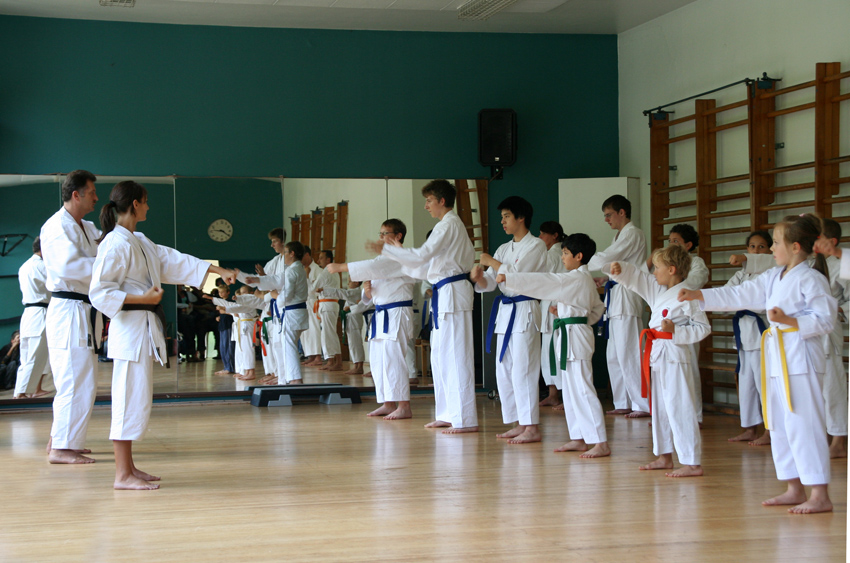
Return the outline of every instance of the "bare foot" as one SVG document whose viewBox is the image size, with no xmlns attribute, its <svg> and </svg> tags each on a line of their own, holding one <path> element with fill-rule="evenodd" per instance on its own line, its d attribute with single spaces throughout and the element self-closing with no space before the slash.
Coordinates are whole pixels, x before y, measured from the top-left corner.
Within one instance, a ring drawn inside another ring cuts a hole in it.
<svg viewBox="0 0 850 563">
<path fill-rule="evenodd" d="M 524 427 L 520 426 L 516 426 L 508 431 L 495 436 L 500 439 L 508 439 L 516 437 L 523 433 Z"/>
<path fill-rule="evenodd" d="M 315 360 L 308 362 L 303 365 L 307 366 L 322 366 L 324 362 L 323 361 L 320 356 L 315 359 Z"/>
<path fill-rule="evenodd" d="M 144 479 L 131 474 L 130 476 L 120 479 L 116 478 L 113 488 L 117 490 L 154 490 L 159 488 L 159 484 L 151 483 Z"/>
<path fill-rule="evenodd" d="M 138 478 L 147 481 L 158 481 L 162 479 L 160 477 L 151 475 L 136 468 L 133 469 L 133 475 Z"/>
<path fill-rule="evenodd" d="M 222 370 L 220 370 L 213 373 L 216 375 L 229 375 L 233 373 L 228 370 L 224 369 Z"/>
<path fill-rule="evenodd" d="M 271 386 L 278 385 L 278 378 L 274 377 L 270 379 L 265 379 L 259 383 L 261 384 L 259 385 L 266 385 Z"/>
<path fill-rule="evenodd" d="M 673 464 L 672 460 L 668 460 L 663 458 L 664 457 L 659 457 L 654 461 L 646 465 L 638 467 L 641 470 L 654 470 L 669 469 L 673 469 Z"/>
<path fill-rule="evenodd" d="M 665 474 L 665 476 L 675 478 L 684 477 L 703 476 L 703 470 L 700 466 L 684 465 L 676 470 Z"/>
<path fill-rule="evenodd" d="M 363 371 L 362 368 L 353 368 L 343 374 L 348 375 L 363 375 Z"/>
<path fill-rule="evenodd" d="M 44 396 L 50 393 L 49 391 L 41 390 L 40 390 L 30 396 L 30 398 L 36 398 Z"/>
<path fill-rule="evenodd" d="M 606 457 L 611 455 L 611 451 L 606 441 L 595 445 L 593 448 L 586 452 L 579 455 L 580 458 L 591 458 Z"/>
<path fill-rule="evenodd" d="M 806 496 L 804 491 L 797 492 L 795 491 L 786 491 L 785 493 L 762 502 L 763 506 L 797 505 L 807 502 Z"/>
<path fill-rule="evenodd" d="M 443 434 L 451 434 L 470 433 L 474 433 L 478 432 L 478 427 L 476 426 L 474 427 L 467 427 L 457 428 L 453 427 L 443 431 Z"/>
<path fill-rule="evenodd" d="M 328 362 L 318 368 L 321 371 L 329 371 L 333 365 L 332 362 Z M 308 364 L 308 366 L 310 365 L 312 364 Z"/>
<path fill-rule="evenodd" d="M 84 464 L 95 463 L 94 459 L 82 455 L 72 450 L 62 450 L 52 449 L 48 457 L 49 464 Z"/>
<path fill-rule="evenodd" d="M 367 414 L 367 416 L 372 417 L 385 416 L 391 414 L 394 410 L 393 408 L 385 405 L 382 406 L 375 410 Z"/>
<path fill-rule="evenodd" d="M 384 417 L 384 420 L 392 420 L 407 419 L 412 418 L 412 409 L 408 406 L 403 407 L 399 406 L 395 411 Z"/>
<path fill-rule="evenodd" d="M 508 444 L 519 444 L 541 442 L 542 436 L 536 424 L 531 426 L 526 426 L 522 434 L 514 438 L 508 440 Z"/>
<path fill-rule="evenodd" d="M 332 364 L 325 369 L 330 372 L 334 372 L 343 371 L 343 367 L 341 363 L 337 364 Z"/>
<path fill-rule="evenodd" d="M 286 382 L 286 385 L 302 385 L 303 383 L 303 379 L 296 379 L 294 380 L 293 380 Z"/>
<path fill-rule="evenodd" d="M 769 446 L 771 443 L 770 435 L 767 431 L 765 434 L 755 440 L 748 443 L 751 446 Z"/>
<path fill-rule="evenodd" d="M 363 374 L 363 375 L 364 378 L 369 377 L 367 378 L 372 378 L 371 372 L 367 372 Z"/>
<path fill-rule="evenodd" d="M 799 514 L 806 514 L 826 512 L 831 512 L 833 509 L 833 505 L 829 499 L 818 500 L 813 497 L 807 501 L 788 509 L 788 513 Z"/>
<path fill-rule="evenodd" d="M 647 412 L 643 411 L 633 411 L 628 414 L 625 415 L 625 418 L 635 419 L 640 418 L 644 418 L 651 417 L 651 414 Z"/>
<path fill-rule="evenodd" d="M 632 412 L 631 409 L 612 409 L 614 410 L 606 411 L 606 414 L 611 415 L 626 415 Z"/>
<path fill-rule="evenodd" d="M 565 407 L 563 403 L 561 403 L 553 407 L 553 410 L 556 411 L 561 411 L 561 412 L 565 410 Z"/>
<path fill-rule="evenodd" d="M 451 427 L 451 423 L 443 421 L 437 420 L 435 420 L 423 426 L 426 428 L 436 428 Z"/>
<path fill-rule="evenodd" d="M 539 406 L 558 406 L 561 402 L 556 395 L 550 395 L 539 402 Z"/>
<path fill-rule="evenodd" d="M 847 447 L 847 436 L 834 436 L 829 448 L 830 458 L 832 459 L 841 458 L 845 458 L 848 456 Z"/>
<path fill-rule="evenodd" d="M 554 452 L 573 452 L 571 451 L 587 452 L 588 448 L 587 444 L 582 440 L 573 440 L 556 449 L 555 448 Z"/>
<path fill-rule="evenodd" d="M 758 438 L 757 432 L 752 428 L 747 428 L 744 432 L 740 434 L 735 437 L 727 439 L 727 441 L 732 442 L 738 442 L 745 441 L 749 442 L 754 440 Z"/>
<path fill-rule="evenodd" d="M 251 375 L 252 376 L 244 375 L 240 375 L 240 376 L 236 378 L 243 381 L 248 381 L 255 380 L 255 376 Z"/>
</svg>

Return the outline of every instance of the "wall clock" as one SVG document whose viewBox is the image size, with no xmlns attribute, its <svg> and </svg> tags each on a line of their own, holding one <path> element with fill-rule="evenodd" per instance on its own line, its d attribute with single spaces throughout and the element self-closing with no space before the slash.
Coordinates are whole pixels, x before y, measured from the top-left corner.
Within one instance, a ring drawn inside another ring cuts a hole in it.
<svg viewBox="0 0 850 563">
<path fill-rule="evenodd" d="M 224 242 L 230 239 L 233 234 L 233 226 L 227 219 L 219 219 L 212 222 L 208 228 L 208 235 L 213 241 L 220 242 Z"/>
</svg>

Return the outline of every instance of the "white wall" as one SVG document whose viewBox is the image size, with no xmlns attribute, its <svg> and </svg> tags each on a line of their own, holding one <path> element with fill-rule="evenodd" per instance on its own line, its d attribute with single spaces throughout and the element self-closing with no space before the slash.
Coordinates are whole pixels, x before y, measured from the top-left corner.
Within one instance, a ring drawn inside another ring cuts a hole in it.
<svg viewBox="0 0 850 563">
<path fill-rule="evenodd" d="M 619 35 L 619 87 L 620 175 L 639 177 L 641 181 L 641 226 L 648 234 L 650 225 L 649 168 L 649 131 L 643 110 L 709 90 L 746 77 L 756 78 L 766 71 L 769 76 L 782 78 L 779 88 L 813 80 L 817 62 L 841 62 L 844 71 L 850 68 L 850 0 L 699 0 L 680 9 Z M 786 142 L 786 149 L 777 151 L 777 165 L 812 160 L 813 142 L 812 109 L 794 115 L 777 126 L 777 142 Z M 747 172 L 747 134 L 734 134 L 725 139 L 718 158 L 721 174 Z M 691 182 L 693 169 L 684 153 L 694 150 L 693 141 L 686 141 L 675 147 L 679 154 L 671 153 L 671 164 L 679 165 L 679 170 L 671 175 L 671 185 Z M 710 95 L 721 105 L 744 98 L 742 85 Z M 843 111 L 841 154 L 850 153 L 850 111 Z M 676 114 L 671 118 L 693 114 L 694 104 L 692 100 L 674 107 Z M 813 88 L 799 94 L 813 98 Z M 847 91 L 850 80 L 843 80 L 843 91 Z M 675 134 L 689 132 L 682 127 Z"/>
</svg>

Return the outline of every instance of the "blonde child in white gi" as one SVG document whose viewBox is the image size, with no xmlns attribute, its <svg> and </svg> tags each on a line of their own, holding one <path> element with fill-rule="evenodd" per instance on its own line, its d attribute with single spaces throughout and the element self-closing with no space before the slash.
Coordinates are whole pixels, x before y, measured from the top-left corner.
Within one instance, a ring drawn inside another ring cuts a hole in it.
<svg viewBox="0 0 850 563">
<path fill-rule="evenodd" d="M 431 333 L 431 364 L 434 381 L 436 409 L 434 421 L 426 425 L 427 429 L 447 427 L 444 433 L 454 434 L 479 431 L 475 397 L 472 328 L 473 291 L 468 275 L 474 263 L 475 252 L 464 224 L 453 210 L 456 194 L 456 188 L 447 180 L 433 180 L 422 188 L 426 211 L 439 221 L 423 246 L 415 249 L 403 248 L 398 241 L 368 243 L 367 248 L 413 269 L 427 267 L 427 280 L 433 284 L 432 307 L 433 329 Z"/>
<path fill-rule="evenodd" d="M 298 351 L 299 338 L 308 327 L 308 318 L 313 312 L 308 312 L 307 304 L 309 289 L 308 279 L 302 262 L 306 248 L 299 241 L 290 241 L 284 245 L 284 271 L 280 274 L 260 276 L 248 276 L 243 279 L 245 284 L 255 286 L 264 291 L 269 291 L 274 300 L 273 310 L 274 320 L 271 328 L 278 333 L 279 340 L 283 346 L 282 361 L 278 362 L 278 380 L 282 376 L 287 384 L 303 384 Z"/>
<path fill-rule="evenodd" d="M 45 321 L 49 355 L 56 393 L 53 403 L 53 422 L 48 450 L 50 463 L 91 463 L 95 460 L 80 454 L 89 452 L 84 447 L 87 428 L 96 395 L 95 360 L 94 350 L 95 342 L 88 293 L 100 232 L 92 222 L 84 220 L 84 216 L 92 212 L 98 199 L 95 187 L 96 176 L 84 170 L 75 170 L 68 175 L 62 185 L 63 207 L 41 227 L 40 236 L 43 260 L 47 276 L 46 287 L 52 294 Z"/>
<path fill-rule="evenodd" d="M 353 281 L 369 282 L 369 295 L 362 296 L 376 305 L 367 330 L 370 335 L 370 361 L 372 377 L 375 383 L 376 399 L 382 406 L 368 414 L 368 416 L 383 416 L 385 420 L 393 420 L 411 418 L 409 375 L 405 357 L 409 341 L 413 333 L 413 294 L 417 277 L 425 274 L 424 267 L 418 271 L 412 271 L 396 262 L 380 255 L 374 259 L 343 264 L 330 264 L 327 271 L 335 274 L 346 270 Z M 397 219 L 390 219 L 381 224 L 380 237 L 386 243 L 396 241 L 403 243 L 407 230 L 405 224 Z"/>
<path fill-rule="evenodd" d="M 33 255 L 19 268 L 18 275 L 24 309 L 20 324 L 20 364 L 17 371 L 13 398 L 18 398 L 44 395 L 42 383 L 48 360 L 48 350 L 45 321 L 51 293 L 46 289 L 46 272 L 41 253 L 40 238 L 36 237 L 32 245 Z"/>
<path fill-rule="evenodd" d="M 524 294 L 557 302 L 558 316 L 553 325 L 555 335 L 550 349 L 544 352 L 551 356 L 551 367 L 560 371 L 563 388 L 564 409 L 571 441 L 556 449 L 556 452 L 579 451 L 582 458 L 604 457 L 610 455 L 602 407 L 594 387 L 591 361 L 595 346 L 593 326 L 601 317 L 605 309 L 587 265 L 596 250 L 595 242 L 585 234 L 578 233 L 567 236 L 562 242 L 562 262 L 566 273 L 510 273 L 498 276 L 497 280 L 504 279 L 506 289 L 513 291 L 522 290 Z"/>
<path fill-rule="evenodd" d="M 639 337 L 642 326 L 643 303 L 638 295 L 626 288 L 601 278 L 596 281 L 606 287 L 606 309 L 604 324 L 608 339 L 606 351 L 609 375 L 615 408 L 606 414 L 623 414 L 630 418 L 649 417 L 649 403 L 641 394 L 641 371 Z M 613 262 L 628 263 L 638 267 L 642 266 L 646 257 L 646 243 L 644 233 L 631 222 L 631 204 L 628 199 L 620 195 L 613 195 L 603 202 L 602 209 L 605 221 L 617 232 L 611 245 L 606 249 L 595 254 L 587 266 L 592 271 L 598 271 L 605 265 Z"/>
<path fill-rule="evenodd" d="M 553 336 L 552 324 L 557 316 L 556 304 L 546 299 L 542 299 L 540 303 L 542 341 L 540 359 L 540 364 L 542 376 L 550 394 L 540 402 L 538 406 L 553 406 L 557 411 L 564 408 L 559 393 L 562 387 L 562 380 L 559 370 L 555 370 L 556 374 L 552 376 L 549 361 L 549 350 Z M 561 261 L 562 254 L 561 243 L 565 237 L 563 229 L 560 224 L 554 221 L 546 221 L 540 225 L 539 237 L 547 246 L 547 262 L 546 271 L 550 273 L 562 273 L 566 271 Z"/>
<path fill-rule="evenodd" d="M 800 216 L 788 216 L 774 227 L 773 253 L 777 266 L 753 280 L 737 286 L 696 291 L 688 290 L 680 292 L 679 300 L 698 300 L 705 311 L 734 311 L 742 308 L 767 310 L 770 326 L 762 338 L 762 404 L 766 426 L 771 430 L 771 449 L 778 479 L 787 481 L 787 492 L 763 502 L 764 506 L 793 505 L 788 512 L 803 513 L 832 511 L 832 504 L 829 498 L 830 462 L 825 423 L 822 379 L 825 369 L 825 357 L 822 337 L 830 333 L 836 321 L 837 305 L 831 294 L 823 256 L 818 254 L 814 269 L 806 262 L 822 230 L 820 219 L 810 213 Z M 811 496 L 807 501 L 805 487 L 811 485 Z"/>
<path fill-rule="evenodd" d="M 322 351 L 326 364 L 318 369 L 325 371 L 342 371 L 341 346 L 337 329 L 339 314 L 339 306 L 338 299 L 325 296 L 322 292 L 325 288 L 340 289 L 341 283 L 339 275 L 329 273 L 326 269 L 329 264 L 333 263 L 333 253 L 329 250 L 321 250 L 316 261 L 319 268 L 317 277 L 313 283 L 313 290 L 318 294 L 313 313 L 320 317 L 321 333 L 321 343 Z"/>
<path fill-rule="evenodd" d="M 751 446 L 770 445 L 770 432 L 766 428 L 762 435 L 758 436 L 758 426 L 764 422 L 761 407 L 761 335 L 768 323 L 763 309 L 737 311 L 733 319 L 733 332 L 736 336 L 736 345 L 738 356 L 738 397 L 741 425 L 744 430 L 741 434 L 727 440 L 731 442 L 747 441 Z M 771 249 L 773 238 L 765 231 L 755 231 L 747 237 L 747 250 L 749 254 L 759 254 L 770 255 L 773 264 Z M 759 274 L 742 268 L 727 282 L 726 287 L 732 287 L 756 278 Z M 734 265 L 741 265 L 745 256 L 733 254 L 729 262 Z"/>
<path fill-rule="evenodd" d="M 111 319 L 108 355 L 113 361 L 112 398 L 112 421 L 110 437 L 114 444 L 116 464 L 115 489 L 156 489 L 159 478 L 135 468 L 132 456 L 132 441 L 142 439 L 147 428 L 152 404 L 154 358 L 164 365 L 167 357 L 162 323 L 155 312 L 162 298 L 161 283 L 184 284 L 201 287 L 208 273 L 220 274 L 228 283 L 235 283 L 235 273 L 166 247 L 157 245 L 135 230 L 137 223 L 145 220 L 149 209 L 146 188 L 133 181 L 125 181 L 117 184 L 111 191 L 110 200 L 101 210 L 100 219 L 104 234 L 101 238 L 93 270 L 90 291 L 91 303 Z"/>
<path fill-rule="evenodd" d="M 320 319 L 313 312 L 319 297 L 315 290 L 314 285 L 322 270 L 313 259 L 310 247 L 304 246 L 304 255 L 302 259 L 302 264 L 306 272 L 308 284 L 308 297 L 306 304 L 309 314 L 307 319 L 309 327 L 301 333 L 300 342 L 306 358 L 302 365 L 317 367 L 322 366 L 323 362 Z"/>
<path fill-rule="evenodd" d="M 830 451 L 830 458 L 843 458 L 847 456 L 848 412 L 848 391 L 846 371 L 843 360 L 845 316 L 844 311 L 850 297 L 850 284 L 840 276 L 841 263 L 838 257 L 829 255 L 826 259 L 832 295 L 836 298 L 840 310 L 838 319 L 833 330 L 825 341 L 825 349 L 827 361 L 823 384 L 827 433 L 831 436 Z M 821 238 L 828 239 L 834 248 L 841 241 L 842 231 L 839 223 L 831 219 L 823 219 L 823 232 Z"/>
<path fill-rule="evenodd" d="M 540 370 L 540 307 L 537 300 L 516 290 L 509 290 L 502 284 L 497 284 L 496 278 L 499 274 L 546 271 L 546 247 L 544 242 L 530 233 L 533 210 L 529 201 L 517 196 L 509 196 L 498 205 L 501 215 L 501 223 L 505 233 L 512 236 L 512 240 L 501 245 L 492 257 L 484 252 L 480 258 L 480 266 L 474 266 L 470 274 L 476 292 L 493 291 L 498 287 L 502 293 L 494 302 L 487 333 L 487 352 L 491 351 L 492 334 L 497 333 L 496 354 L 496 377 L 504 424 L 517 424 L 512 429 L 496 435 L 512 444 L 538 442 L 542 439 L 539 427 L 539 393 L 538 382 Z"/>
<path fill-rule="evenodd" d="M 691 257 L 685 249 L 674 244 L 653 252 L 654 276 L 630 264 L 612 263 L 603 269 L 616 281 L 640 295 L 651 307 L 650 327 L 641 334 L 646 337 L 646 348 L 643 354 L 643 383 L 651 405 L 653 452 L 658 458 L 654 461 L 639 468 L 643 470 L 668 470 L 674 468 L 672 451 L 676 451 L 681 467 L 665 474 L 669 477 L 701 476 L 701 440 L 696 411 L 694 381 L 691 375 L 693 356 L 689 345 L 702 340 L 710 333 L 711 328 L 706 316 L 695 303 L 682 303 L 678 301 L 679 290 L 685 288 L 684 281 L 688 276 Z"/>
<path fill-rule="evenodd" d="M 343 308 L 346 313 L 344 320 L 346 340 L 348 344 L 351 367 L 344 375 L 363 375 L 363 365 L 365 361 L 365 352 L 363 344 L 363 314 L 355 306 L 360 302 L 362 294 L 361 282 L 351 280 L 347 289 L 323 288 L 321 292 L 324 297 L 338 300 L 343 299 L 345 303 Z M 329 273 L 335 271 L 328 269 Z"/>
<path fill-rule="evenodd" d="M 255 328 L 257 320 L 259 300 L 252 294 L 250 286 L 244 285 L 237 290 L 235 297 L 236 301 L 230 301 L 219 298 L 212 298 L 212 302 L 225 314 L 231 314 L 234 318 L 231 338 L 236 344 L 236 352 L 234 356 L 235 371 L 239 380 L 249 381 L 255 379 L 255 365 L 256 359 L 254 341 Z"/>
</svg>

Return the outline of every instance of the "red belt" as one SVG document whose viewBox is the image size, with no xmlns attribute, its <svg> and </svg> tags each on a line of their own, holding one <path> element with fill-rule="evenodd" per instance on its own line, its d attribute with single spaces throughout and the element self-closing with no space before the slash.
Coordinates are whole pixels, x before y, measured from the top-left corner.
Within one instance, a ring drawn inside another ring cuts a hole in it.
<svg viewBox="0 0 850 563">
<path fill-rule="evenodd" d="M 652 405 L 651 396 L 651 376 L 650 359 L 653 340 L 660 339 L 672 340 L 674 333 L 651 329 L 644 329 L 640 335 L 640 345 L 642 349 L 641 362 L 641 394 L 643 398 L 648 398 L 651 412 Z M 644 338 L 647 340 L 644 348 Z"/>
<path fill-rule="evenodd" d="M 334 299 L 318 299 L 314 304 L 313 311 L 315 315 L 316 313 L 317 318 L 320 318 L 319 313 L 318 315 L 320 303 L 328 302 L 333 303 L 338 303 L 338 300 Z"/>
</svg>

